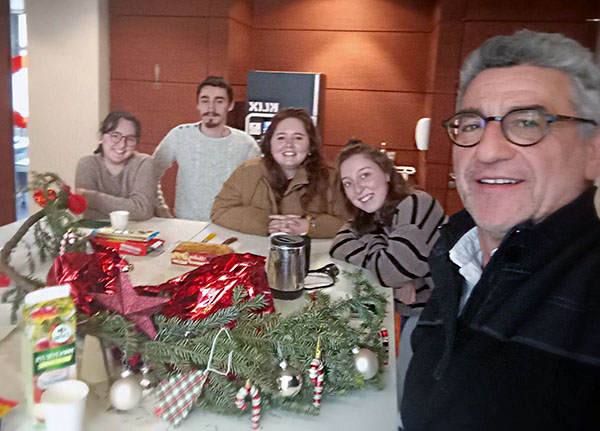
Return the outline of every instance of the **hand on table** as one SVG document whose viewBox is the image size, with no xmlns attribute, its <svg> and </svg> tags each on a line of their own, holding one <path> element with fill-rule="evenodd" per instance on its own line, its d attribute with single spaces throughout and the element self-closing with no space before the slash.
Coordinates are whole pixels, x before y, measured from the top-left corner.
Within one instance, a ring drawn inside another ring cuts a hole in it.
<svg viewBox="0 0 600 431">
<path fill-rule="evenodd" d="M 273 215 L 269 216 L 268 230 L 269 234 L 280 232 L 293 235 L 300 235 L 308 233 L 309 221 L 297 215 L 290 214 L 286 215 Z"/>
</svg>

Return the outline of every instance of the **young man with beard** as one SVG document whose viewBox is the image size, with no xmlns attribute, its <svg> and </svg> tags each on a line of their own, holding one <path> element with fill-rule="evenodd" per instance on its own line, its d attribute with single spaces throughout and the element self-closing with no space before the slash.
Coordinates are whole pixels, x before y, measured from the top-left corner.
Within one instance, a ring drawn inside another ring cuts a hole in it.
<svg viewBox="0 0 600 431">
<path fill-rule="evenodd" d="M 591 53 L 576 42 L 561 35 L 526 31 L 490 39 L 469 56 L 462 67 L 455 114 L 443 123 L 453 143 L 453 159 L 456 182 L 465 210 L 451 217 L 428 259 L 435 287 L 410 340 L 415 351 L 406 375 L 401 411 L 406 431 L 435 430 L 600 430 L 600 221 L 595 211 L 593 181 L 600 173 L 600 71 Z"/>
<path fill-rule="evenodd" d="M 234 107 L 232 87 L 221 77 L 209 76 L 197 87 L 197 108 L 202 119 L 199 123 L 182 124 L 172 129 L 155 150 L 154 157 L 161 176 L 175 161 L 179 164 L 176 184 L 175 215 L 178 218 L 206 221 L 210 220 L 210 211 L 214 198 L 227 178 L 243 161 L 260 155 L 260 151 L 255 141 L 250 135 L 226 125 L 227 115 Z"/>
</svg>

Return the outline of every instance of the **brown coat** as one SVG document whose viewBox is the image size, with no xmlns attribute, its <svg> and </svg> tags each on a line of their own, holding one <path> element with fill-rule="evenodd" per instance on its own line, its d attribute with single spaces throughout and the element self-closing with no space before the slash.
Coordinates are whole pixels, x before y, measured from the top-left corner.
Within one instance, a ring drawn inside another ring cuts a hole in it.
<svg viewBox="0 0 600 431">
<path fill-rule="evenodd" d="M 310 202 L 306 210 L 302 209 L 301 198 L 305 194 L 308 182 L 306 170 L 300 168 L 286 190 L 278 208 L 275 195 L 267 179 L 265 166 L 260 158 L 254 158 L 244 162 L 234 171 L 216 197 L 211 212 L 212 221 L 227 228 L 245 233 L 264 236 L 268 235 L 269 215 L 278 214 L 296 214 L 304 217 L 309 214 L 314 217 L 315 226 L 310 236 L 316 238 L 330 238 L 334 236 L 350 216 L 345 207 L 340 191 L 334 185 L 335 176 L 333 170 L 330 170 L 330 179 L 327 194 L 327 208 L 325 212 L 320 209 L 319 198 Z"/>
</svg>

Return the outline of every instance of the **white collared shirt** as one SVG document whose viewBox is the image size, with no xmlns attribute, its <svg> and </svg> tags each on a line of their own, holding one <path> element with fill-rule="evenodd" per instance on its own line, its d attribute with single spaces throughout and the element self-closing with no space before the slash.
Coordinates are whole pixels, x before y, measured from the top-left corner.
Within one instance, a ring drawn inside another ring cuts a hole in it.
<svg viewBox="0 0 600 431">
<path fill-rule="evenodd" d="M 452 248 L 449 252 L 449 257 L 451 261 L 459 267 L 459 272 L 464 279 L 463 288 L 459 305 L 459 314 L 461 313 L 475 286 L 481 277 L 483 270 L 482 252 L 480 246 L 477 227 L 475 226 L 463 235 Z M 493 255 L 497 249 L 493 249 L 490 255 Z"/>
</svg>

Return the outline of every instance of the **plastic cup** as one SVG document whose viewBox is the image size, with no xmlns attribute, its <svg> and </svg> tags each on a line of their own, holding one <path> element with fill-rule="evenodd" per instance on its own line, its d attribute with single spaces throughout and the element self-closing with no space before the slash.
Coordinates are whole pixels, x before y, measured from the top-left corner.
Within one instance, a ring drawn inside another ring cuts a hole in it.
<svg viewBox="0 0 600 431">
<path fill-rule="evenodd" d="M 47 431 L 81 431 L 82 427 L 86 398 L 89 392 L 89 386 L 80 380 L 67 380 L 54 384 L 45 390 L 41 397 L 44 413 L 45 422 Z"/>
<path fill-rule="evenodd" d="M 110 213 L 110 217 L 111 225 L 115 230 L 126 230 L 128 224 L 129 218 L 129 212 L 121 210 L 122 211 L 114 211 Z"/>
</svg>

